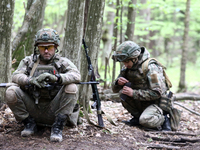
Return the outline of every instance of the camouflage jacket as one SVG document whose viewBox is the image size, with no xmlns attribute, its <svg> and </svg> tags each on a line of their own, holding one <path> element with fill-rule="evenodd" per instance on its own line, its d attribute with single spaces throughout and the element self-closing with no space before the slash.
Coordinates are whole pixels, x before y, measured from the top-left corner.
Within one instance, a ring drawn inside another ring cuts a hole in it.
<svg viewBox="0 0 200 150">
<path fill-rule="evenodd" d="M 152 101 L 159 100 L 162 94 L 165 94 L 168 89 L 167 88 L 164 75 L 163 76 L 163 71 L 162 67 L 157 64 L 156 61 L 152 60 L 149 63 L 148 67 L 148 71 L 144 76 L 142 68 L 142 63 L 150 57 L 150 55 L 148 51 L 143 47 L 141 47 L 142 51 L 139 57 L 138 63 L 131 68 L 132 69 L 124 68 L 122 69 L 117 79 L 113 82 L 112 87 L 113 92 L 116 93 L 120 91 L 120 90 L 124 87 L 117 84 L 118 80 L 119 77 L 123 77 L 127 79 L 130 83 L 131 81 L 131 87 L 133 90 L 133 99 L 139 100 L 142 101 Z"/>
<path fill-rule="evenodd" d="M 76 83 L 80 82 L 81 77 L 80 73 L 75 65 L 68 59 L 57 54 L 55 54 L 51 61 L 46 65 L 51 65 L 55 67 L 58 73 L 60 74 L 62 81 L 61 85 L 69 84 L 72 83 Z M 30 77 L 30 73 L 33 67 L 34 63 L 32 57 L 33 59 L 33 55 L 25 57 L 23 60 L 22 59 L 18 67 L 12 76 L 12 82 L 19 84 L 21 86 L 22 86 L 26 85 L 29 77 Z"/>
</svg>

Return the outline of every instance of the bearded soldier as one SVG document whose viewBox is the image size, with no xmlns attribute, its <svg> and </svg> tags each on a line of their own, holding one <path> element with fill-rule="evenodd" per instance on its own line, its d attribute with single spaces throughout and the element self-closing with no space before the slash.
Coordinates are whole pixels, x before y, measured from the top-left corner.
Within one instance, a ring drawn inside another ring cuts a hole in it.
<svg viewBox="0 0 200 150">
<path fill-rule="evenodd" d="M 138 46 L 137 44 L 131 41 L 126 41 L 118 46 L 117 51 L 113 55 L 113 60 L 121 62 L 125 65 L 124 66 L 119 75 L 112 85 L 112 89 L 114 93 L 121 92 L 121 100 L 123 107 L 134 117 L 130 120 L 126 121 L 121 121 L 128 125 L 133 126 L 141 125 L 148 128 L 171 131 L 170 122 L 168 116 L 159 106 L 160 100 L 162 96 L 167 94 L 168 88 L 165 77 L 163 73 L 163 68 L 154 60 L 150 60 L 148 64 L 146 74 L 143 69 L 142 65 L 150 56 L 149 52 L 143 47 Z"/>
<path fill-rule="evenodd" d="M 62 142 L 62 131 L 65 124 L 72 126 L 76 126 L 79 112 L 79 107 L 77 103 L 77 86 L 74 84 L 80 82 L 80 74 L 77 68 L 69 59 L 62 57 L 56 53 L 58 51 L 57 47 L 58 47 L 60 43 L 60 39 L 58 34 L 55 30 L 51 29 L 40 29 L 37 33 L 35 37 L 35 45 L 34 53 L 30 56 L 25 57 L 20 63 L 17 69 L 12 76 L 12 82 L 16 83 L 19 86 L 12 86 L 7 89 L 6 94 L 6 101 L 8 105 L 14 114 L 16 120 L 22 122 L 26 128 L 21 132 L 21 136 L 26 137 L 34 134 L 37 130 L 37 125 L 51 126 L 51 132 L 50 141 L 57 142 Z"/>
</svg>

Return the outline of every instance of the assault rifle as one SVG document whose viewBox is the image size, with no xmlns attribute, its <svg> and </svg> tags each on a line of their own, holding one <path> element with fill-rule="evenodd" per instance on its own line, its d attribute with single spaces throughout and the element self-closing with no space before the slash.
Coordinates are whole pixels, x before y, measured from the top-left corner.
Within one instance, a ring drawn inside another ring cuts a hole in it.
<svg viewBox="0 0 200 150">
<path fill-rule="evenodd" d="M 0 83 L 0 87 L 2 87 L 6 88 L 14 85 L 15 86 L 19 86 L 17 84 L 13 83 Z"/>
<path fill-rule="evenodd" d="M 96 109 L 95 108 L 97 109 L 98 125 L 101 127 L 104 127 L 104 125 L 102 117 L 101 105 L 101 101 L 99 97 L 98 89 L 97 88 L 97 84 L 99 84 L 99 82 L 96 82 L 96 80 L 93 68 L 92 66 L 90 57 L 88 55 L 87 48 L 89 47 L 87 47 L 85 42 L 83 38 L 82 40 L 82 43 L 84 47 L 87 60 L 88 64 L 88 74 L 90 78 L 90 81 L 88 82 L 81 82 L 78 84 L 91 84 L 93 94 L 93 98 L 94 102 L 91 106 L 92 109 Z"/>
</svg>

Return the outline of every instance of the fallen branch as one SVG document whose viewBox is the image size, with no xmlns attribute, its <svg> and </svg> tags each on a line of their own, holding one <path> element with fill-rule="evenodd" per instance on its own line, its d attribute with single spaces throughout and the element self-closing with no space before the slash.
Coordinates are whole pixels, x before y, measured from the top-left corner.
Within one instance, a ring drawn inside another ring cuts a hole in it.
<svg viewBox="0 0 200 150">
<path fill-rule="evenodd" d="M 200 95 L 193 94 L 179 93 L 178 94 L 174 94 L 176 97 L 175 101 L 184 100 L 193 100 L 197 101 L 200 100 Z M 101 99 L 104 100 L 113 100 L 118 102 L 121 101 L 119 97 L 119 93 L 109 93 L 107 94 L 103 93 L 105 94 L 100 94 Z"/>
<path fill-rule="evenodd" d="M 177 100 L 193 100 L 197 101 L 200 100 L 200 95 L 194 94 L 178 93 L 176 95 L 175 93 L 176 99 Z"/>
<path fill-rule="evenodd" d="M 167 145 L 163 144 L 155 144 L 147 146 L 147 148 L 151 148 L 162 149 L 180 149 L 180 147 L 176 146 Z"/>
<path fill-rule="evenodd" d="M 152 140 L 162 141 L 177 142 L 189 142 L 193 143 L 198 142 L 200 141 L 200 138 L 194 138 L 180 137 L 175 138 L 165 137 L 160 137 L 147 134 L 143 135 L 150 138 L 154 139 Z"/>
<path fill-rule="evenodd" d="M 185 142 L 187 143 L 174 142 L 162 142 L 162 144 L 167 144 L 167 145 L 171 144 L 169 145 L 180 146 L 184 146 L 193 145 L 191 143 Z"/>
<path fill-rule="evenodd" d="M 192 113 L 197 115 L 200 116 L 200 113 L 197 112 L 186 107 L 177 102 L 175 102 L 173 103 L 187 110 Z"/>
<path fill-rule="evenodd" d="M 167 145 L 163 144 L 140 144 L 140 146 L 147 146 L 145 147 L 150 148 L 163 149 L 180 149 L 180 147 L 176 146 Z M 138 144 L 138 146 L 139 146 L 139 145 Z"/>
<path fill-rule="evenodd" d="M 175 135 L 179 135 L 192 136 L 197 136 L 197 134 L 191 133 L 182 132 L 178 131 L 179 132 L 173 131 L 154 131 L 156 132 L 152 131 L 147 133 L 154 134 L 162 134 Z"/>
</svg>

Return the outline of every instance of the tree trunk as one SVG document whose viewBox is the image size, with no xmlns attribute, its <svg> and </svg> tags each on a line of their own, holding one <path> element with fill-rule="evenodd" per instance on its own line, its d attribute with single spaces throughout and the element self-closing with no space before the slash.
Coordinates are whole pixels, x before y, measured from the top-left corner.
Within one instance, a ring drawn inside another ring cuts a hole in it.
<svg viewBox="0 0 200 150">
<path fill-rule="evenodd" d="M 42 24 L 44 17 L 44 13 L 46 5 L 46 0 L 41 1 L 39 0 L 28 0 L 27 5 L 25 12 L 23 23 L 22 27 L 21 28 L 18 32 L 14 39 L 12 44 L 13 58 L 17 59 L 17 61 L 14 65 L 13 63 L 13 67 L 17 67 L 19 63 L 25 56 L 25 55 L 29 55 L 33 53 L 34 48 L 34 44 L 35 34 L 36 34 L 38 30 L 42 28 Z"/>
<path fill-rule="evenodd" d="M 114 30 L 114 38 L 115 36 L 114 45 L 114 51 L 116 51 L 117 46 L 118 32 L 118 26 L 117 28 L 118 23 L 119 11 L 119 7 L 118 6 L 120 5 L 119 0 L 117 0 L 116 11 L 116 20 L 114 26 L 115 27 Z M 113 59 L 113 68 L 112 77 L 112 81 L 113 83 L 115 79 L 116 69 L 116 63 Z"/>
<path fill-rule="evenodd" d="M 107 18 L 105 28 L 104 35 L 102 36 L 102 40 L 104 45 L 102 53 L 102 60 L 101 65 L 102 67 L 105 66 L 104 77 L 104 88 L 107 88 L 107 76 L 109 65 L 109 59 L 111 55 L 112 51 L 112 40 L 114 25 L 114 21 L 115 15 L 114 11 L 111 11 L 107 12 Z M 110 5 L 110 7 L 113 7 L 113 5 Z"/>
<path fill-rule="evenodd" d="M 123 28 L 122 26 L 123 12 L 123 0 L 120 0 L 120 9 L 121 7 L 120 12 L 120 40 L 119 40 L 121 44 L 124 40 L 124 38 L 122 37 L 124 37 L 122 32 Z"/>
<path fill-rule="evenodd" d="M 105 4 L 105 0 L 91 0 L 90 2 L 88 14 L 87 19 L 87 21 L 85 33 L 85 41 L 89 51 L 88 52 L 89 57 L 90 55 L 92 65 L 95 71 L 96 63 L 97 65 L 98 52 L 100 44 L 102 30 L 103 16 L 104 8 Z M 88 108 L 89 101 L 91 93 L 89 89 L 90 86 L 88 85 L 81 85 L 79 89 L 79 99 L 82 104 L 83 104 L 83 101 L 85 101 L 86 108 Z M 82 77 L 82 81 L 86 81 L 89 80 L 87 74 L 88 76 L 88 66 L 84 51 L 82 51 L 81 54 L 82 55 L 81 60 L 81 70 L 80 70 Z"/>
<path fill-rule="evenodd" d="M 126 37 L 125 39 L 128 40 L 133 41 L 134 37 L 135 24 L 136 12 L 136 8 L 137 0 L 131 0 L 129 1 L 128 14 L 128 20 L 127 24 Z"/>
<path fill-rule="evenodd" d="M 151 11 L 150 13 L 150 8 L 146 8 L 141 10 L 140 11 L 139 15 L 142 16 L 145 22 L 145 24 L 149 24 L 150 20 L 150 15 Z M 147 35 L 141 36 L 142 41 L 141 39 L 141 43 L 138 44 L 146 47 L 148 47 L 149 41 L 149 34 L 145 34 Z M 147 3 L 147 0 L 141 0 L 141 4 L 144 5 Z M 149 29 L 144 29 L 147 30 Z"/>
<path fill-rule="evenodd" d="M 150 39 L 149 42 L 149 49 L 153 51 L 151 53 L 153 57 L 157 57 L 159 54 L 159 50 L 156 49 L 156 40 L 154 40 Z M 157 30 L 154 30 L 149 32 L 149 36 L 152 37 L 157 33 L 158 33 Z"/>
<path fill-rule="evenodd" d="M 80 63 L 83 63 L 80 61 L 81 53 L 81 49 L 83 33 L 84 14 L 85 2 L 84 0 L 68 0 L 68 5 L 67 20 L 65 34 L 64 42 L 62 50 L 63 50 L 62 53 L 63 56 L 68 58 L 69 59 L 80 69 Z"/>
<path fill-rule="evenodd" d="M 0 54 L 1 52 L 0 59 L 0 76 L 1 76 L 0 80 L 1 84 L 3 82 L 8 82 L 10 81 L 11 71 L 11 51 L 10 47 L 11 37 L 11 33 L 13 21 L 14 3 L 14 1 L 12 0 L 3 0 L 1 1 L 0 10 L 0 48 Z M 4 103 L 4 95 L 5 89 L 1 88 L 3 89 L 0 89 L 0 108 L 3 101 Z"/>
<path fill-rule="evenodd" d="M 187 49 L 188 39 L 189 26 L 190 16 L 190 0 L 187 0 L 186 6 L 185 21 L 185 27 L 184 31 L 183 44 L 182 51 L 181 66 L 180 76 L 179 87 L 178 91 L 181 92 L 179 91 L 184 91 L 186 90 L 185 79 L 186 64 L 187 60 L 187 53 L 188 47 Z"/>
</svg>

